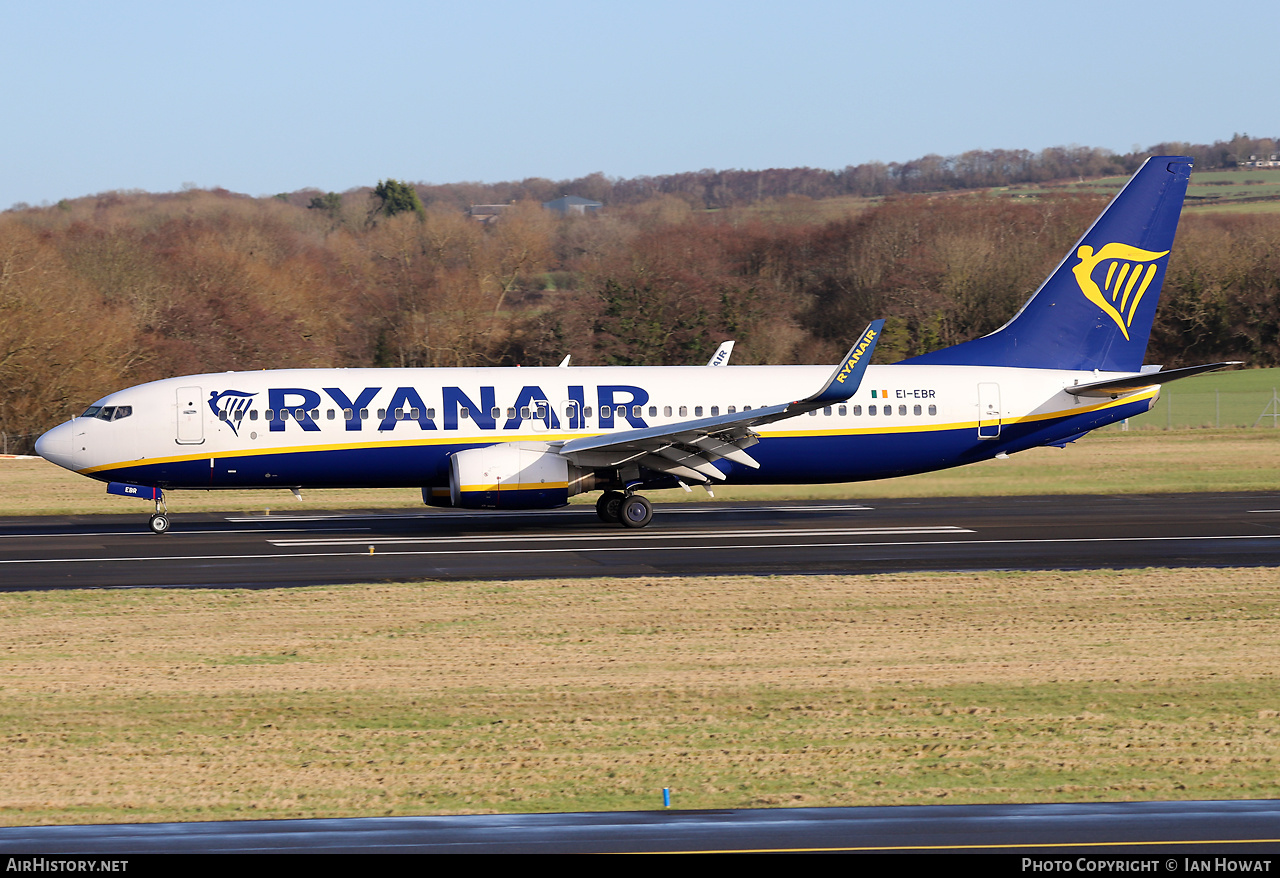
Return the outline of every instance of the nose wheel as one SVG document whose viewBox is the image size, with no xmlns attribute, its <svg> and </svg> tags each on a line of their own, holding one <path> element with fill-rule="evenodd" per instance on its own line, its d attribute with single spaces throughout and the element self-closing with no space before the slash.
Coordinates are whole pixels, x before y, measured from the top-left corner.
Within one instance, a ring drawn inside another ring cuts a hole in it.
<svg viewBox="0 0 1280 878">
<path fill-rule="evenodd" d="M 171 524 L 170 519 L 167 513 L 167 506 L 162 492 L 158 492 L 154 499 L 155 507 L 155 511 L 149 521 L 149 526 L 152 532 L 156 534 L 163 534 L 169 531 Z"/>
</svg>

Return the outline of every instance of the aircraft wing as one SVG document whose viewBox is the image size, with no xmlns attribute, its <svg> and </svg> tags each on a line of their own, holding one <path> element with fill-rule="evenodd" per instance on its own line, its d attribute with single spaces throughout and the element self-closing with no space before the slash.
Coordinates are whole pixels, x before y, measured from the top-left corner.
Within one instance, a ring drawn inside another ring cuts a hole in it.
<svg viewBox="0 0 1280 878">
<path fill-rule="evenodd" d="M 635 429 L 569 440 L 554 448 L 560 455 L 585 468 L 611 468 L 632 463 L 685 480 L 706 484 L 712 479 L 724 480 L 725 476 L 713 463 L 724 459 L 757 469 L 760 465 L 745 450 L 760 441 L 754 427 L 797 416 L 819 408 L 849 399 L 857 390 L 883 328 L 884 320 L 872 321 L 820 390 L 801 400 L 729 414 L 654 427 Z"/>
</svg>

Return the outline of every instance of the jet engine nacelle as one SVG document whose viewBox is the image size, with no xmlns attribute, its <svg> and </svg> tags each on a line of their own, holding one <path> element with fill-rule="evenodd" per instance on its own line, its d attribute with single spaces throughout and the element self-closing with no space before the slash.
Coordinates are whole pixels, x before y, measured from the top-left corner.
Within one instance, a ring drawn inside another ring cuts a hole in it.
<svg viewBox="0 0 1280 878">
<path fill-rule="evenodd" d="M 450 499 L 454 507 L 519 509 L 550 508 L 566 505 L 570 496 L 593 489 L 596 479 L 592 472 L 576 466 L 543 445 L 526 445 L 509 443 L 457 452 L 450 457 Z"/>
</svg>

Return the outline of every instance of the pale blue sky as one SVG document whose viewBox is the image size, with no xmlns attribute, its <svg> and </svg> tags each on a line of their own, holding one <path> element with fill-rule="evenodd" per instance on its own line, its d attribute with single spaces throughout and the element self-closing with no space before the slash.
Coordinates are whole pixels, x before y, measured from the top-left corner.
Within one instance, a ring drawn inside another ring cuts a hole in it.
<svg viewBox="0 0 1280 878">
<path fill-rule="evenodd" d="M 618 178 L 714 168 L 841 167 L 868 161 L 905 161 L 929 153 L 1078 144 L 1125 151 L 1167 140 L 1210 142 L 1244 131 L 1259 137 L 1280 135 L 1276 42 L 1280 41 L 1280 4 L 1238 4 L 1217 9 L 1188 2 L 894 2 L 646 0 L 642 3 L 566 0 L 459 2 L 380 0 L 187 3 L 0 0 L 0 210 L 20 201 L 38 204 L 116 189 L 175 191 L 187 183 L 259 195 L 308 188 L 341 191 L 389 177 L 416 182 L 496 181 L 536 176 L 564 179 L 599 171 Z"/>
</svg>

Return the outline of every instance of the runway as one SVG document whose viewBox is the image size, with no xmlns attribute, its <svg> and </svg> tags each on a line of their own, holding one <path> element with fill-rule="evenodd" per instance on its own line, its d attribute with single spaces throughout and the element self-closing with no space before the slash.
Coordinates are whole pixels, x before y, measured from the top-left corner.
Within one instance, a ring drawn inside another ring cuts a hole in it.
<svg viewBox="0 0 1280 878">
<path fill-rule="evenodd" d="M 1093 871 L 1063 857 L 1084 855 L 1113 862 L 1118 855 L 1139 855 L 1149 863 L 1143 871 L 1196 871 L 1186 858 L 1205 854 L 1234 860 L 1248 853 L 1249 871 L 1262 871 L 1280 845 L 1280 801 L 1234 801 L 772 809 L 758 810 L 618 812 L 486 815 L 0 828 L 0 853 L 6 855 L 90 855 L 115 858 L 137 853 L 460 853 L 887 852 L 941 852 L 1033 854 L 1052 871 Z"/>
<path fill-rule="evenodd" d="M 933 570 L 1091 568 L 1149 566 L 1280 566 L 1280 496 L 1243 494 L 916 499 L 779 504 L 701 503 L 661 505 L 650 528 L 636 531 L 601 524 L 590 507 L 527 513 L 424 511 L 323 512 L 264 516 L 177 513 L 171 533 L 153 536 L 143 515 L 0 519 L 0 589 L 13 591 L 73 587 L 268 587 L 378 581 L 663 575 L 855 573 Z M 957 851 L 1085 855 L 1152 854 L 1184 855 L 1257 853 L 1280 850 L 1280 801 L 949 806 L 418 817 L 73 827 L 0 827 L 0 850 L 8 854 L 99 854 L 225 851 L 394 852 L 829 851 Z"/>
<path fill-rule="evenodd" d="M 534 512 L 409 511 L 304 513 L 291 515 L 175 514 L 174 530 L 162 537 L 149 533 L 143 515 L 0 519 L 0 588 L 10 591 L 70 587 L 265 587 L 426 579 L 485 579 L 661 575 L 853 573 L 993 569 L 1069 569 L 1192 566 L 1280 566 L 1280 498 L 1267 494 L 1219 494 L 961 498 L 759 504 L 712 502 L 658 505 L 652 526 L 640 531 L 602 524 L 589 506 Z"/>
</svg>

